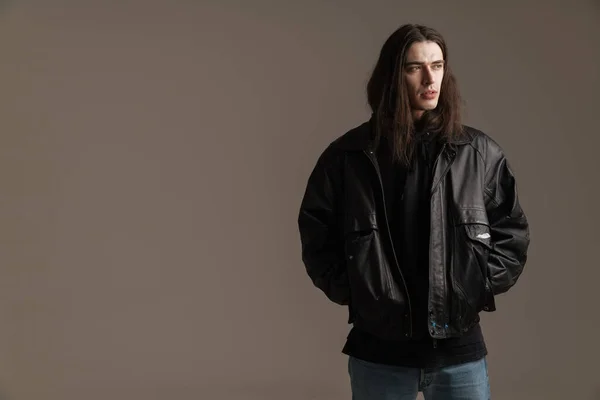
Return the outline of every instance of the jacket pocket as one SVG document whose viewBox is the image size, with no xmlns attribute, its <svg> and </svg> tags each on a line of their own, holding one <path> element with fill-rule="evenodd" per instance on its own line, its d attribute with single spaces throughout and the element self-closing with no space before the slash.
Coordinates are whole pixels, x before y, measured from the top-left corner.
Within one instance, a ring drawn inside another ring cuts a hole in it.
<svg viewBox="0 0 600 400">
<path fill-rule="evenodd" d="M 378 319 L 382 310 L 381 303 L 382 299 L 389 290 L 391 286 L 389 272 L 384 266 L 381 259 L 379 231 L 376 214 L 362 214 L 358 213 L 345 216 L 344 231 L 344 249 L 350 286 L 350 321 L 358 314 L 362 320 Z"/>
<path fill-rule="evenodd" d="M 462 209 L 457 212 L 453 232 L 453 251 L 451 269 L 451 281 L 453 290 L 452 303 L 452 316 L 461 326 L 465 327 L 464 323 L 476 321 L 478 312 L 485 309 L 490 311 L 493 307 L 493 297 L 489 283 L 487 263 L 491 246 L 491 233 L 486 211 L 482 209 Z"/>
</svg>

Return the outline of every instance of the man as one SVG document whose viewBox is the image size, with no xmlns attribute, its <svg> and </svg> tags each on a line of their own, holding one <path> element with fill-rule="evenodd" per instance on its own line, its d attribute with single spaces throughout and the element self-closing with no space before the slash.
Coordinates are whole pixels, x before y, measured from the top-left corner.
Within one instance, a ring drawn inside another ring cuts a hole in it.
<svg viewBox="0 0 600 400">
<path fill-rule="evenodd" d="M 438 31 L 419 25 L 404 25 L 391 35 L 384 45 L 367 87 L 368 101 L 372 111 L 371 119 L 337 138 L 321 154 L 308 180 L 298 219 L 304 264 L 312 281 L 333 302 L 348 306 L 351 329 L 342 353 L 349 355 L 349 373 L 354 400 L 415 399 L 420 390 L 427 399 L 489 399 L 490 393 L 486 361 L 487 351 L 479 323 L 479 311 L 495 311 L 495 297 L 513 286 L 523 270 L 529 245 L 529 225 L 518 200 L 514 175 L 501 148 L 487 135 L 461 123 L 459 91 L 449 65 L 446 43 Z"/>
</svg>

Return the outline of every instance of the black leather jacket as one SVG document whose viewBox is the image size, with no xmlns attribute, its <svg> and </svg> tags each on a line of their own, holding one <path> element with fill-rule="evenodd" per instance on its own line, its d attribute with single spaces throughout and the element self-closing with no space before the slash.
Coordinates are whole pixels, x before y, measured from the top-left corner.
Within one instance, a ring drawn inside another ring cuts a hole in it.
<svg viewBox="0 0 600 400">
<path fill-rule="evenodd" d="M 494 296 L 505 292 L 515 284 L 525 265 L 529 243 L 529 225 L 518 200 L 515 178 L 499 145 L 484 133 L 466 126 L 463 139 L 444 144 L 434 166 L 431 194 L 431 218 L 429 252 L 429 314 L 430 336 L 437 339 L 460 336 L 479 321 L 479 311 L 495 311 Z M 351 130 L 331 143 L 320 156 L 308 180 L 298 219 L 302 248 L 302 258 L 311 281 L 333 302 L 349 306 L 349 323 L 383 338 L 404 339 L 413 337 L 411 302 L 392 243 L 385 207 L 383 188 L 371 136 L 371 121 Z"/>
</svg>

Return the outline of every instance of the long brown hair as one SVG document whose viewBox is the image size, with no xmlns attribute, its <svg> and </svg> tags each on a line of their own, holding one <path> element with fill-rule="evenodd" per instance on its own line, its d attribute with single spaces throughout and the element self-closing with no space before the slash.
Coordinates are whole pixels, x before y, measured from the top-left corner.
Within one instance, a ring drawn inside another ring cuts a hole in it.
<svg viewBox="0 0 600 400">
<path fill-rule="evenodd" d="M 445 40 L 439 32 L 426 26 L 415 24 L 406 24 L 397 29 L 386 41 L 381 49 L 379 57 L 367 85 L 367 94 L 368 102 L 373 112 L 373 119 L 375 130 L 375 140 L 378 145 L 383 136 L 388 138 L 392 147 L 394 159 L 406 165 L 411 162 L 414 146 L 415 121 L 413 119 L 403 71 L 407 53 L 411 45 L 416 42 L 431 41 L 440 46 L 445 60 L 444 73 L 440 89 L 440 95 L 437 107 L 433 110 L 426 110 L 418 124 L 429 131 L 438 133 L 446 141 L 454 139 L 462 135 L 463 131 L 461 119 L 461 99 L 456 80 L 448 63 L 448 51 Z"/>
</svg>

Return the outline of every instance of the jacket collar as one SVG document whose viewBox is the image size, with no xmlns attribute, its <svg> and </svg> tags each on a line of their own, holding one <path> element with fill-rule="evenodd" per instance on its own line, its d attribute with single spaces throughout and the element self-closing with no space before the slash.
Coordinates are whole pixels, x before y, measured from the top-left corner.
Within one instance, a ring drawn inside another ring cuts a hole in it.
<svg viewBox="0 0 600 400">
<path fill-rule="evenodd" d="M 373 128 L 374 120 L 373 115 L 369 120 L 352 129 L 334 141 L 333 145 L 343 150 L 350 151 L 359 151 L 373 149 L 374 147 L 374 130 Z M 462 145 L 470 143 L 473 141 L 473 136 L 469 129 L 465 129 L 463 136 L 448 142 L 453 145 Z"/>
</svg>

